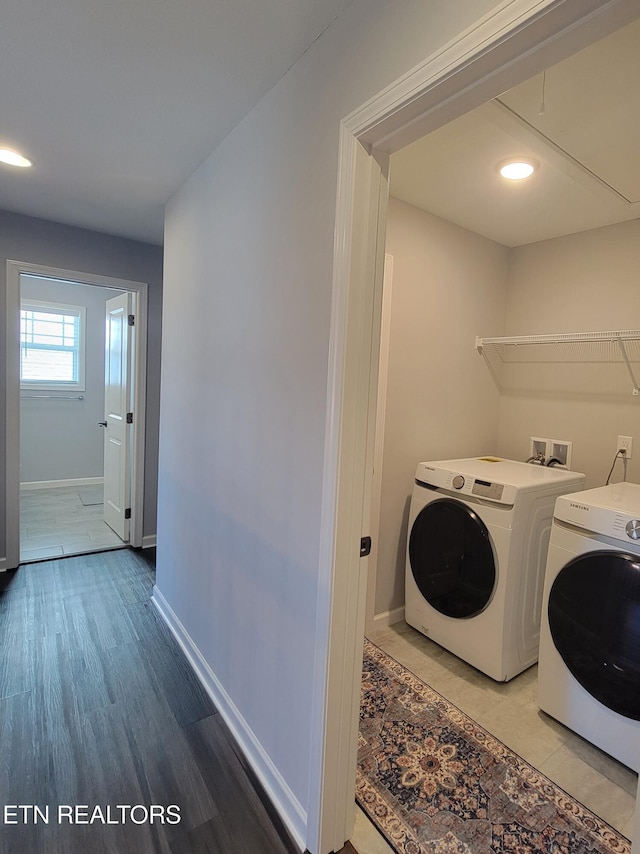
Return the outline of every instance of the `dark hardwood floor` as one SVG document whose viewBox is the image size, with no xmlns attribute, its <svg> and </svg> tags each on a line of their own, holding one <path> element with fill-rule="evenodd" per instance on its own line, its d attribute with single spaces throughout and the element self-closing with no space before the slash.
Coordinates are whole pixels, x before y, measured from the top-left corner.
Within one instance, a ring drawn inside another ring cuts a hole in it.
<svg viewBox="0 0 640 854">
<path fill-rule="evenodd" d="M 0 853 L 6 854 L 117 854 L 290 854 L 297 851 L 233 742 L 224 723 L 190 669 L 182 653 L 150 601 L 155 568 L 145 554 L 127 549 L 30 564 L 0 576 Z M 178 810 L 166 810 L 172 804 L 179 809 L 180 823 L 168 823 Z M 151 804 L 157 809 L 151 822 Z"/>
</svg>

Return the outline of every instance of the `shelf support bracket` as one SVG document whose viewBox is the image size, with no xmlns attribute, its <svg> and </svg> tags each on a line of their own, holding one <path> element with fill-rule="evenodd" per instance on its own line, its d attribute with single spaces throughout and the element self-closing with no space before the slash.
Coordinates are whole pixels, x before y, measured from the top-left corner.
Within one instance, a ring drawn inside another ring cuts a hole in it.
<svg viewBox="0 0 640 854">
<path fill-rule="evenodd" d="M 617 342 L 623 359 L 625 363 L 632 382 L 632 395 L 637 396 L 640 394 L 640 389 L 633 370 L 633 367 L 628 357 L 624 343 L 622 339 L 618 337 Z"/>
</svg>

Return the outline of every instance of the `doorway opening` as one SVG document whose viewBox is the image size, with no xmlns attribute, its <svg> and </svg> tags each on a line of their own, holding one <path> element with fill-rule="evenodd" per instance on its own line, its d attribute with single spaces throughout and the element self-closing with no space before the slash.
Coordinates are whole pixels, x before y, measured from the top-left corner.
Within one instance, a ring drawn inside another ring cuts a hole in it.
<svg viewBox="0 0 640 854">
<path fill-rule="evenodd" d="M 339 843 L 346 822 L 347 838 L 351 828 L 357 742 L 361 649 L 365 621 L 368 574 L 352 545 L 370 532 L 370 499 L 380 325 L 384 239 L 388 199 L 389 157 L 397 151 L 622 26 L 638 16 L 629 3 L 603 3 L 589 13 L 577 3 L 549 4 L 543 11 L 528 9 L 524 20 L 482 21 L 472 34 L 466 35 L 348 118 L 342 124 L 335 256 L 330 399 L 336 408 L 327 429 L 328 446 L 326 516 L 331 535 L 326 535 L 324 561 L 333 591 L 327 607 L 331 661 L 326 692 L 327 717 L 322 790 L 326 797 L 319 836 Z M 340 762 L 335 759 L 338 743 L 341 747 Z"/>
<path fill-rule="evenodd" d="M 443 640 L 431 604 L 423 634 L 404 623 L 405 577 L 413 580 L 407 553 L 412 486 L 418 462 L 490 456 L 527 462 L 531 434 L 570 436 L 576 450 L 571 468 L 586 474 L 588 487 L 604 485 L 612 455 L 608 425 L 637 426 L 638 400 L 621 351 L 548 343 L 517 348 L 519 355 L 478 353 L 475 336 L 557 335 L 637 327 L 636 284 L 632 258 L 637 257 L 639 197 L 633 182 L 640 178 L 634 159 L 640 131 L 626 117 L 637 113 L 637 95 L 616 81 L 638 66 L 636 46 L 640 32 L 638 19 L 394 153 L 390 157 L 385 269 L 394 268 L 393 292 L 385 271 L 376 423 L 387 429 L 376 429 L 371 537 L 378 547 L 367 585 L 366 636 L 626 837 L 630 837 L 637 775 L 589 744 L 577 746 L 574 734 L 538 712 L 536 664 L 505 685 L 497 684 L 448 651 L 461 641 L 462 630 Z M 536 175 L 517 184 L 503 180 L 497 166 L 515 152 L 536 162 Z M 634 460 L 625 460 L 613 474 L 638 482 L 640 469 Z M 543 587 L 525 595 L 539 626 Z M 639 337 L 629 348 L 628 362 L 638 370 Z M 423 606 L 422 597 L 407 596 L 407 604 Z M 482 621 L 474 617 L 464 624 L 472 630 Z M 493 614 L 487 624 L 499 624 L 500 614 Z M 406 618 L 416 627 L 415 612 Z M 502 573 L 512 571 L 504 560 Z"/>
<path fill-rule="evenodd" d="M 146 352 L 146 284 L 13 261 L 7 263 L 7 463 L 7 569 L 27 562 L 128 546 L 142 546 L 142 526 Z"/>
</svg>

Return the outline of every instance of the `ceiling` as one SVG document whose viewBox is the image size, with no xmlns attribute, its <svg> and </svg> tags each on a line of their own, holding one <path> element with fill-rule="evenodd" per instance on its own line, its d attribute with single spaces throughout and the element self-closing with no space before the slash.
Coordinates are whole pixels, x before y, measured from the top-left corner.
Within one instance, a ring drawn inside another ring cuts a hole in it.
<svg viewBox="0 0 640 854">
<path fill-rule="evenodd" d="M 545 77 L 538 75 L 392 155 L 390 175 L 391 195 L 507 246 L 511 247 L 595 228 L 640 217 L 640 19 L 547 70 Z M 525 182 L 507 182 L 498 175 L 497 165 L 512 156 L 527 156 L 538 162 L 540 168 Z"/>
<path fill-rule="evenodd" d="M 0 36 L 0 147 L 16 148 L 35 163 L 28 171 L 0 165 L 0 208 L 150 242 L 162 243 L 164 203 L 218 144 L 348 5 L 348 0 L 112 0 L 3 0 Z"/>
</svg>

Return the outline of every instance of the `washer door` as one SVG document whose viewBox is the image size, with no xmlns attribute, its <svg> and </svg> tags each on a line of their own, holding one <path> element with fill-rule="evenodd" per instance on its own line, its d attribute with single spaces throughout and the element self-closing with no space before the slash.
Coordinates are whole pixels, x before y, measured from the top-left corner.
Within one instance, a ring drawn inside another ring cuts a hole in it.
<svg viewBox="0 0 640 854">
<path fill-rule="evenodd" d="M 453 499 L 438 499 L 425 506 L 416 518 L 411 530 L 409 544 L 409 560 L 415 582 L 425 600 L 440 613 L 457 618 L 470 618 L 482 612 L 490 601 L 496 583 L 496 568 L 488 530 L 477 514 L 467 505 Z"/>
<path fill-rule="evenodd" d="M 640 557 L 621 552 L 595 551 L 576 557 L 564 566 L 555 579 L 549 594 L 548 614 L 551 635 L 556 648 L 571 673 L 587 692 L 608 708 L 628 718 L 640 721 Z"/>
</svg>

